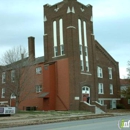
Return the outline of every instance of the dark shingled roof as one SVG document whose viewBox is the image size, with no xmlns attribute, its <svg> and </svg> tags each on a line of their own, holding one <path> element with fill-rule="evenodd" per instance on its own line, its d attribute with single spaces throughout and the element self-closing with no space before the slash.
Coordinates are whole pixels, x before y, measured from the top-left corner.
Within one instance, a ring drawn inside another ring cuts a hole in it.
<svg viewBox="0 0 130 130">
<path fill-rule="evenodd" d="M 44 62 L 44 56 L 36 58 L 35 59 L 34 64 L 38 64 Z"/>
<path fill-rule="evenodd" d="M 23 59 L 8 65 L 4 66 L 0 66 L 0 69 L 3 71 L 8 70 L 15 69 L 15 65 L 19 64 L 19 68 L 21 66 L 25 67 L 23 66 L 33 65 L 41 63 L 45 62 L 44 61 L 44 56 L 39 57 L 34 59 L 36 60 L 29 62 L 29 57 L 27 57 Z"/>
</svg>

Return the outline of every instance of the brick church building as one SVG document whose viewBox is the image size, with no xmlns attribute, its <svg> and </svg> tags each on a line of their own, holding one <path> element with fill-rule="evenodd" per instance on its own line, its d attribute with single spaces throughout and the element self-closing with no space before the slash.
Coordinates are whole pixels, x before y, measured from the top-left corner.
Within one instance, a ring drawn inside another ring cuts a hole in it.
<svg viewBox="0 0 130 130">
<path fill-rule="evenodd" d="M 119 68 L 118 63 L 111 56 L 99 43 L 94 37 L 93 28 L 93 24 L 92 5 L 84 5 L 76 0 L 63 0 L 63 1 L 54 5 L 50 5 L 48 4 L 44 5 L 44 56 L 39 58 L 35 58 L 35 47 L 34 45 L 35 41 L 34 37 L 29 37 L 29 56 L 32 56 L 34 61 L 34 71 L 36 70 L 36 81 L 34 85 L 37 87 L 36 91 L 34 94 L 36 98 L 24 100 L 19 106 L 20 109 L 26 109 L 26 107 L 31 107 L 36 106 L 37 110 L 91 110 L 95 111 L 97 107 L 105 111 L 107 107 L 109 109 L 116 108 L 116 104 L 120 99 L 118 92 L 120 89 L 119 72 Z M 0 101 L 5 101 L 6 97 L 0 99 Z"/>
</svg>

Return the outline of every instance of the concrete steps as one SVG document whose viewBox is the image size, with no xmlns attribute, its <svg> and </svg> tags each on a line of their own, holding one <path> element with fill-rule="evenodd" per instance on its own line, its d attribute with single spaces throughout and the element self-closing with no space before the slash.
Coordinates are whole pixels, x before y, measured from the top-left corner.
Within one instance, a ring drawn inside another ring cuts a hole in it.
<svg viewBox="0 0 130 130">
<path fill-rule="evenodd" d="M 100 107 L 95 106 L 95 114 L 105 114 L 105 112 L 99 108 Z"/>
<path fill-rule="evenodd" d="M 87 110 L 92 112 L 96 114 L 105 114 L 105 110 L 104 112 L 103 109 L 102 110 L 100 104 L 95 105 L 97 104 L 92 104 L 88 103 L 85 101 L 81 102 L 82 104 L 82 105 L 80 109 L 81 110 Z"/>
</svg>

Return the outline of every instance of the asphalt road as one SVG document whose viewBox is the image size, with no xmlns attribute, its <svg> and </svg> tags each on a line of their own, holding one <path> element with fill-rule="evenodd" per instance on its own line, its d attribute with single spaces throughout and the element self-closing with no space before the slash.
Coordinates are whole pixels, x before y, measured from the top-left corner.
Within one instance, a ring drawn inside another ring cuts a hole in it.
<svg viewBox="0 0 130 130">
<path fill-rule="evenodd" d="M 1 130 L 121 130 L 118 127 L 118 121 L 120 125 L 121 124 L 121 120 L 125 119 L 125 122 L 129 120 L 130 120 L 130 115 L 126 115 L 128 116 L 118 116 L 114 117 L 100 118 L 85 120 L 72 121 L 66 122 L 52 123 L 48 124 L 36 125 L 27 126 L 19 127 L 8 128 L 0 129 Z M 128 128 L 122 128 L 125 129 L 130 129 L 130 127 Z"/>
</svg>

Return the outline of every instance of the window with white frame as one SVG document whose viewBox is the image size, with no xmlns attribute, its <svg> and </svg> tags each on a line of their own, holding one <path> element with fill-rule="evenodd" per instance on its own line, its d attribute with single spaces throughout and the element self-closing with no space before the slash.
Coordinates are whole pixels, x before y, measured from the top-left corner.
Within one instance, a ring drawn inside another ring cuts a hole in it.
<svg viewBox="0 0 130 130">
<path fill-rule="evenodd" d="M 82 55 L 83 54 L 82 49 L 82 45 L 79 46 L 80 50 L 80 55 Z"/>
<path fill-rule="evenodd" d="M 36 85 L 36 93 L 38 93 L 42 91 L 42 85 Z"/>
<path fill-rule="evenodd" d="M 5 98 L 5 88 L 2 88 L 1 98 Z"/>
<path fill-rule="evenodd" d="M 109 79 L 112 79 L 112 68 L 109 67 L 108 70 L 109 75 Z"/>
<path fill-rule="evenodd" d="M 64 54 L 64 45 L 60 45 L 61 56 L 62 55 Z"/>
<path fill-rule="evenodd" d="M 60 19 L 59 22 L 59 30 L 60 44 L 60 52 L 62 56 L 64 53 L 64 45 L 63 32 L 63 19 Z"/>
<path fill-rule="evenodd" d="M 64 44 L 63 35 L 63 19 L 60 19 L 59 22 L 59 29 L 60 41 L 60 45 L 63 45 Z"/>
<path fill-rule="evenodd" d="M 79 39 L 79 45 L 82 45 L 82 26 L 81 19 L 78 19 L 78 27 Z"/>
<path fill-rule="evenodd" d="M 81 71 L 84 71 L 84 65 L 83 54 L 82 45 L 79 45 L 80 50 L 79 48 L 80 52 L 80 59 Z"/>
<path fill-rule="evenodd" d="M 85 56 L 88 56 L 88 49 L 89 48 L 85 47 Z"/>
<path fill-rule="evenodd" d="M 36 70 L 36 74 L 41 74 L 42 72 L 42 68 L 41 67 L 37 67 Z"/>
<path fill-rule="evenodd" d="M 82 93 L 87 94 L 89 94 L 90 97 L 90 88 L 86 86 L 85 86 L 83 87 L 82 88 Z"/>
<path fill-rule="evenodd" d="M 58 56 L 57 42 L 57 22 L 55 21 L 53 21 L 53 35 L 54 49 L 54 57 Z M 61 37 L 60 37 L 61 39 L 60 40 L 63 38 Z M 59 35 L 61 36 L 63 35 Z M 62 21 L 61 20 L 61 22 L 62 22 Z"/>
<path fill-rule="evenodd" d="M 2 83 L 5 83 L 6 79 L 6 73 L 4 71 L 2 74 Z"/>
<path fill-rule="evenodd" d="M 14 93 L 11 94 L 11 99 L 15 99 L 16 97 Z"/>
<path fill-rule="evenodd" d="M 114 85 L 110 84 L 110 94 L 113 94 L 113 86 Z"/>
<path fill-rule="evenodd" d="M 84 40 L 84 45 L 87 46 L 87 22 L 85 21 L 83 21 L 83 28 Z"/>
<path fill-rule="evenodd" d="M 11 82 L 14 82 L 15 80 L 15 70 L 11 70 Z"/>
<path fill-rule="evenodd" d="M 103 78 L 103 71 L 101 67 L 97 66 L 97 74 L 98 78 Z"/>
<path fill-rule="evenodd" d="M 98 83 L 98 94 L 104 94 L 104 92 L 103 83 Z"/>
<path fill-rule="evenodd" d="M 57 46 L 57 22 L 55 21 L 53 21 L 53 40 L 54 46 Z"/>
<path fill-rule="evenodd" d="M 104 105 L 104 100 L 98 100 L 98 102 L 102 105 Z"/>
<path fill-rule="evenodd" d="M 130 99 L 128 99 L 128 104 L 130 104 Z"/>
<path fill-rule="evenodd" d="M 89 69 L 89 65 L 87 60 L 86 62 L 86 70 L 88 73 Z"/>
<path fill-rule="evenodd" d="M 54 55 L 55 57 L 58 56 L 58 49 L 56 45 L 54 48 Z"/>
<path fill-rule="evenodd" d="M 79 61 L 81 62 L 81 71 L 85 71 L 84 70 L 83 60 Z"/>
</svg>

